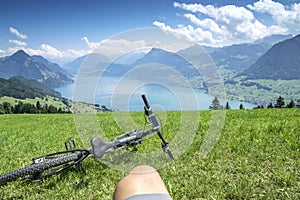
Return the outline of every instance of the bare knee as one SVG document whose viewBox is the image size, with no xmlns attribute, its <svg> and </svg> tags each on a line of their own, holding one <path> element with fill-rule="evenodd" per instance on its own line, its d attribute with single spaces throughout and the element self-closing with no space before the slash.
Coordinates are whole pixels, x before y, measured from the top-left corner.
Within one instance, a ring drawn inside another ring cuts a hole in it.
<svg viewBox="0 0 300 200">
<path fill-rule="evenodd" d="M 149 173 L 158 173 L 155 168 L 151 167 L 153 166 L 145 165 L 141 165 L 139 166 L 138 166 L 134 168 L 130 171 L 130 174 L 145 174 L 145 175 Z"/>
<path fill-rule="evenodd" d="M 128 198 L 127 197 L 139 194 L 161 193 L 169 194 L 166 188 L 164 183 L 161 178 L 158 172 L 153 167 L 146 165 L 141 165 L 132 169 L 128 175 L 121 180 L 117 186 L 115 191 L 114 198 L 115 200 Z"/>
</svg>

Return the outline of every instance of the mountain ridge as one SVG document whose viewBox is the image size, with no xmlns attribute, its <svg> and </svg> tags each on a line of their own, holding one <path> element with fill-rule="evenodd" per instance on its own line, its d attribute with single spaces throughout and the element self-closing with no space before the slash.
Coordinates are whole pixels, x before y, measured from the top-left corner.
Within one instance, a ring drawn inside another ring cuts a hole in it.
<svg viewBox="0 0 300 200">
<path fill-rule="evenodd" d="M 21 76 L 27 79 L 32 79 L 47 85 L 48 86 L 53 88 L 62 86 L 73 81 L 67 75 L 63 73 L 62 69 L 58 70 L 60 67 L 48 61 L 48 65 L 45 59 L 40 56 L 33 56 L 28 55 L 24 50 L 20 50 L 9 56 L 7 56 L 0 59 L 0 78 L 8 79 L 14 76 Z M 56 66 L 56 70 L 50 69 L 54 67 L 52 66 Z"/>
<path fill-rule="evenodd" d="M 28 98 L 33 99 L 36 97 L 38 97 L 42 98 L 46 96 L 58 97 L 62 97 L 60 93 L 41 83 L 37 81 L 33 80 L 29 80 L 23 77 L 19 76 L 15 76 L 5 80 L 7 79 L 0 78 L 0 86 L 1 84 L 0 91 L 0 97 L 7 96 L 22 99 Z"/>
<path fill-rule="evenodd" d="M 64 69 L 74 76 L 78 73 L 80 69 L 82 64 L 85 64 L 85 67 L 91 68 L 100 63 L 105 63 L 109 64 L 110 63 L 110 59 L 104 55 L 99 53 L 91 53 L 77 58 L 74 60 L 67 63 L 63 66 L 63 70 Z M 92 65 L 93 66 L 88 66 L 88 65 Z"/>
<path fill-rule="evenodd" d="M 118 74 L 120 74 L 120 71 L 131 68 L 140 64 L 158 63 L 163 64 L 167 64 L 174 65 L 176 69 L 180 69 L 182 71 L 178 65 L 183 64 L 182 60 L 183 58 L 188 59 L 197 56 L 197 53 L 209 55 L 215 63 L 218 68 L 225 68 L 233 73 L 237 73 L 243 71 L 252 64 L 270 48 L 273 44 L 292 37 L 291 35 L 274 35 L 262 39 L 253 43 L 247 43 L 231 45 L 232 46 L 216 47 L 201 46 L 197 45 L 175 52 L 171 52 L 165 51 L 161 49 L 155 48 L 152 49 L 141 57 L 133 62 L 129 59 L 130 63 L 126 63 L 124 58 L 119 64 L 118 60 L 114 63 L 110 63 L 116 67 L 123 67 L 122 69 L 114 70 Z M 70 62 L 63 66 L 63 68 L 74 75 L 75 75 L 83 62 L 87 58 L 92 54 L 89 54 L 78 58 Z M 174 54 L 173 61 L 169 59 L 171 54 Z M 129 57 L 132 55 L 125 55 L 125 57 Z M 158 55 L 160 51 L 163 55 Z M 182 57 L 178 59 L 178 55 Z M 104 58 L 96 58 L 100 60 Z M 180 64 L 176 63 L 178 60 Z M 130 65 L 130 66 L 125 67 L 123 66 Z M 183 72 L 186 74 L 189 72 Z M 191 69 L 185 68 L 189 70 Z"/>
<path fill-rule="evenodd" d="M 165 50 L 156 48 L 152 48 L 148 53 L 138 60 L 132 64 L 135 66 L 149 64 L 155 64 L 164 65 L 168 67 L 172 67 L 175 70 L 181 73 L 183 76 L 188 77 L 192 77 L 198 75 L 199 75 L 198 71 L 192 67 L 192 66 L 185 58 L 181 56 L 177 53 L 170 52 Z"/>
<path fill-rule="evenodd" d="M 51 70 L 55 72 L 58 72 L 69 76 L 70 75 L 69 72 L 61 67 L 56 63 L 54 63 L 39 55 L 34 55 L 30 57 L 34 58 L 33 59 L 44 64 L 45 65 Z"/>
<path fill-rule="evenodd" d="M 237 76 L 246 76 L 245 80 L 246 79 L 263 79 L 280 80 L 278 79 L 285 80 L 291 80 L 300 79 L 300 34 L 292 38 L 285 40 L 274 45 L 263 55 L 254 63 Z"/>
</svg>

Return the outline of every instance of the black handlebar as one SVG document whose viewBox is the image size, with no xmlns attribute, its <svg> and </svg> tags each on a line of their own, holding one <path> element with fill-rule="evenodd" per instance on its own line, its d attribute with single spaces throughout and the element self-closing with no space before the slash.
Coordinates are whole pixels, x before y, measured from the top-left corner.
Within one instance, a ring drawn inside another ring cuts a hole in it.
<svg viewBox="0 0 300 200">
<path fill-rule="evenodd" d="M 151 124 L 153 129 L 155 129 L 160 139 L 161 139 L 162 145 L 163 150 L 168 154 L 171 160 L 174 160 L 174 157 L 169 148 L 168 143 L 164 138 L 160 130 L 160 125 L 158 120 L 156 116 L 152 111 L 147 99 L 144 93 L 142 96 L 143 102 L 144 100 L 145 108 L 144 106 L 145 113 L 148 117 L 149 120 Z"/>
<path fill-rule="evenodd" d="M 84 172 L 81 163 L 85 158 L 91 155 L 97 158 L 102 158 L 105 153 L 115 149 L 121 149 L 139 144 L 142 142 L 142 138 L 156 131 L 161 140 L 162 146 L 163 151 L 168 154 L 171 160 L 174 160 L 174 156 L 170 150 L 167 142 L 164 138 L 160 130 L 160 124 L 156 116 L 152 111 L 147 99 L 143 93 L 142 98 L 145 104 L 144 109 L 152 128 L 148 130 L 142 130 L 138 131 L 134 130 L 121 135 L 115 138 L 114 141 L 105 142 L 98 137 L 94 137 L 91 141 L 91 148 L 87 149 L 77 149 L 76 146 L 75 141 L 72 140 L 65 143 L 66 151 L 57 152 L 33 159 L 33 164 L 26 166 L 25 167 L 6 174 L 1 176 L 0 177 L 0 185 L 5 183 L 16 179 L 20 177 L 28 177 L 35 180 L 50 176 L 53 174 L 58 173 L 67 168 L 74 165 L 77 165 L 77 170 Z"/>
<path fill-rule="evenodd" d="M 142 98 L 143 100 L 146 108 L 149 110 L 150 108 L 150 106 L 144 93 L 142 96 Z"/>
<path fill-rule="evenodd" d="M 145 95 L 143 94 L 142 96 L 145 106 L 144 105 L 145 114 L 148 118 L 152 127 L 152 129 L 147 131 L 135 131 L 128 133 L 126 133 L 116 138 L 115 139 L 114 141 L 110 142 L 106 142 L 102 140 L 98 137 L 94 137 L 91 141 L 92 148 L 91 149 L 91 153 L 97 158 L 101 158 L 105 153 L 111 149 L 113 149 L 124 146 L 125 147 L 129 145 L 130 144 L 142 139 L 145 136 L 152 133 L 153 132 L 157 132 L 158 135 L 161 140 L 163 150 L 170 156 L 171 160 L 175 160 L 168 146 L 168 142 L 164 139 L 162 134 L 160 130 L 160 125 L 158 120 L 156 116 L 152 111 L 147 99 Z"/>
</svg>

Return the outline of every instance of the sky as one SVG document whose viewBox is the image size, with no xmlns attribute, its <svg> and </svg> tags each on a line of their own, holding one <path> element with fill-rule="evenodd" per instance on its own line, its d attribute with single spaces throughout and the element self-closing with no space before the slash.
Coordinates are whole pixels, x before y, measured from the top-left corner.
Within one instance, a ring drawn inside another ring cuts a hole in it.
<svg viewBox="0 0 300 200">
<path fill-rule="evenodd" d="M 183 0 L 129 0 L 125 1 L 113 0 L 106 1 L 102 0 L 0 0 L 0 57 L 11 55 L 21 48 L 31 55 L 41 55 L 50 60 L 62 64 L 84 55 L 90 53 L 104 41 L 123 32 L 149 27 L 153 27 L 174 35 L 182 35 L 200 45 L 219 47 L 235 44 L 252 42 L 274 34 L 290 34 L 295 35 L 300 34 L 300 0 Z M 135 42 L 123 41 L 118 42 L 126 42 L 127 47 Z"/>
</svg>

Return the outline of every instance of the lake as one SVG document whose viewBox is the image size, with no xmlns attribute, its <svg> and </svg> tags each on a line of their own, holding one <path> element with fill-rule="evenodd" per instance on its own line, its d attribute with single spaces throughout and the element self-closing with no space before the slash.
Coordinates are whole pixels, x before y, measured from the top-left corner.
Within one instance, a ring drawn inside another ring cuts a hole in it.
<svg viewBox="0 0 300 200">
<path fill-rule="evenodd" d="M 63 97 L 77 101 L 83 101 L 89 103 L 97 104 L 107 106 L 105 107 L 117 109 L 120 111 L 142 111 L 144 105 L 140 95 L 145 94 L 154 110 L 208 110 L 214 97 L 207 94 L 204 90 L 161 85 L 154 83 L 142 83 L 134 80 L 120 81 L 120 77 L 103 76 L 96 86 L 95 86 L 88 81 L 89 79 L 82 83 L 75 82 L 56 89 L 61 93 Z M 251 109 L 257 105 L 244 102 L 222 99 L 220 99 L 220 103 L 225 107 L 227 101 L 232 109 L 239 109 L 240 104 L 243 104 L 244 108 Z"/>
</svg>

